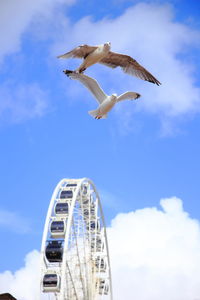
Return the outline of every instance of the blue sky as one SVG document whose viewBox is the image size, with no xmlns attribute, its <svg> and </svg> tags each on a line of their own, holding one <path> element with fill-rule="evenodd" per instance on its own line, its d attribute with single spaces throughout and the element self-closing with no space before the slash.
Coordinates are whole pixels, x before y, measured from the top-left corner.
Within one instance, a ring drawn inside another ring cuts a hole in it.
<svg viewBox="0 0 200 300">
<path fill-rule="evenodd" d="M 120 0 L 106 1 L 102 6 L 102 1 L 58 0 L 53 4 L 48 0 L 38 0 L 29 6 L 23 0 L 20 7 L 17 1 L 2 1 L 0 28 L 1 34 L 0 67 L 1 73 L 0 100 L 0 137 L 1 145 L 0 168 L 1 179 L 0 186 L 0 217 L 1 253 L 0 272 L 7 270 L 14 271 L 24 266 L 24 256 L 35 248 L 39 251 L 45 218 L 51 195 L 56 184 L 63 178 L 75 178 L 88 177 L 94 182 L 101 195 L 106 221 L 109 226 L 116 215 L 150 207 L 160 208 L 159 203 L 161 198 L 177 197 L 181 199 L 185 210 L 192 218 L 200 220 L 199 199 L 200 147 L 199 140 L 200 120 L 199 116 L 200 108 L 200 62 L 199 58 L 200 40 L 199 2 L 182 0 L 168 1 L 126 1 Z M 63 75 L 62 70 L 66 68 L 75 68 L 80 64 L 80 60 L 59 60 L 55 57 L 85 42 L 93 46 L 107 41 L 111 42 L 113 51 L 124 53 L 132 56 L 163 83 L 160 87 L 125 74 L 118 69 L 113 70 L 101 65 L 92 66 L 86 73 L 96 79 L 107 93 L 115 92 L 119 94 L 128 90 L 136 91 L 143 96 L 136 102 L 122 102 L 111 112 L 106 120 L 93 120 L 87 111 L 95 108 L 96 103 L 88 91 L 77 82 L 69 79 Z"/>
</svg>

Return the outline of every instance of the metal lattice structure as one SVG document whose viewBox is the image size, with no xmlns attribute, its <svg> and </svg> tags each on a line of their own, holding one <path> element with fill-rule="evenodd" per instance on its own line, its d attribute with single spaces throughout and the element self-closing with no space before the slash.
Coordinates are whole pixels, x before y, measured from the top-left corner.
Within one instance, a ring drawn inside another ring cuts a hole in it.
<svg viewBox="0 0 200 300">
<path fill-rule="evenodd" d="M 99 196 L 97 191 L 91 180 L 84 178 L 82 179 L 64 179 L 59 182 L 54 191 L 52 196 L 46 218 L 43 235 L 41 250 L 41 299 L 72 300 L 112 300 L 112 288 L 111 273 L 105 224 Z"/>
</svg>

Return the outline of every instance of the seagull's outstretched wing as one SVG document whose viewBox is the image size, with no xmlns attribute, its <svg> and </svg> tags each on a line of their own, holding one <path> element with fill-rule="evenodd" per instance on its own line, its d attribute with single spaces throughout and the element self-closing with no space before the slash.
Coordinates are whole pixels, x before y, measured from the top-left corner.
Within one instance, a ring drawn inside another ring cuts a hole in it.
<svg viewBox="0 0 200 300">
<path fill-rule="evenodd" d="M 66 53 L 62 55 L 57 56 L 57 58 L 84 58 L 84 59 L 91 53 L 99 47 L 84 45 L 80 45 L 82 46 L 79 46 L 75 48 L 69 52 Z"/>
<path fill-rule="evenodd" d="M 108 97 L 100 87 L 97 81 L 94 79 L 90 77 L 80 73 L 72 72 L 70 73 L 68 73 L 67 76 L 73 79 L 79 80 L 81 83 L 87 87 L 96 99 L 100 105 L 107 97 Z"/>
<path fill-rule="evenodd" d="M 117 98 L 117 102 L 129 99 L 137 99 L 142 96 L 138 93 L 132 92 L 126 92 L 122 94 Z"/>
<path fill-rule="evenodd" d="M 99 63 L 104 64 L 109 67 L 114 68 L 118 67 L 119 65 L 123 70 L 124 72 L 134 76 L 139 77 L 139 78 L 156 84 L 159 85 L 161 84 L 154 76 L 143 67 L 135 60 L 131 57 L 130 56 L 117 53 L 109 51 L 108 55 L 102 59 Z"/>
</svg>

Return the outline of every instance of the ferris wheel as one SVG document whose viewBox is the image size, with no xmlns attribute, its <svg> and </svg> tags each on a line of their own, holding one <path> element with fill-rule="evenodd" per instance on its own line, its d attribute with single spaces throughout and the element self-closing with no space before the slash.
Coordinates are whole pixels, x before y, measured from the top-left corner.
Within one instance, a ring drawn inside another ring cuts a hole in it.
<svg viewBox="0 0 200 300">
<path fill-rule="evenodd" d="M 106 231 L 102 208 L 97 190 L 91 180 L 85 178 L 81 179 L 64 179 L 59 182 L 54 191 L 51 199 L 46 218 L 43 235 L 41 249 L 41 288 L 40 299 L 65 300 L 112 300 L 112 289 L 111 272 Z"/>
</svg>

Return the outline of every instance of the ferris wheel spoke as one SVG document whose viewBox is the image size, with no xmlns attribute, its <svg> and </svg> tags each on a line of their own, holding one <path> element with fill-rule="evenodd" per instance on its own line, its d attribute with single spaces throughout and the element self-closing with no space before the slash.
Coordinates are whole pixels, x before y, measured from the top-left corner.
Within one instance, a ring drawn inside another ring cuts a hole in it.
<svg viewBox="0 0 200 300">
<path fill-rule="evenodd" d="M 75 296 L 76 296 L 76 300 L 79 300 L 76 288 L 73 276 L 72 277 L 72 273 L 69 266 L 67 262 L 66 263 L 66 264 L 70 277 L 74 292 Z"/>
<path fill-rule="evenodd" d="M 85 287 L 84 278 L 82 272 L 82 265 L 79 252 L 79 248 L 78 243 L 76 231 L 74 231 L 75 241 L 76 245 L 76 249 L 78 260 L 78 261 L 80 268 L 79 267 L 80 274 L 80 278 L 82 286 L 84 297 L 86 297 L 85 292 Z M 73 221 L 73 227 L 75 227 L 74 224 L 74 218 Z"/>
<path fill-rule="evenodd" d="M 83 236 L 83 245 L 84 257 L 85 273 L 85 279 L 86 285 L 85 283 L 86 289 L 86 296 L 88 300 L 89 298 L 89 269 L 88 267 L 89 263 L 88 258 L 89 260 L 88 255 L 88 242 L 86 245 L 86 237 L 84 233 Z M 82 222 L 85 222 L 84 217 L 84 212 L 82 202 L 81 205 L 81 212 Z"/>
</svg>

